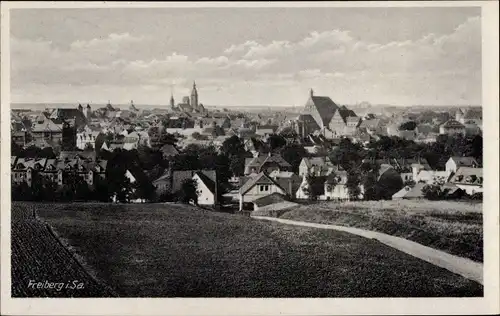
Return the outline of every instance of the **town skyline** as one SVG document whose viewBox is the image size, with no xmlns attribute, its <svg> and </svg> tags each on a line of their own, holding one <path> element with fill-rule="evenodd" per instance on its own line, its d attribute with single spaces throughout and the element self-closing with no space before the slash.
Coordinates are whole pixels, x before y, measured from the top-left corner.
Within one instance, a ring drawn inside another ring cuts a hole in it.
<svg viewBox="0 0 500 316">
<path fill-rule="evenodd" d="M 168 103 L 172 90 L 177 101 L 189 94 L 190 86 L 196 80 L 200 93 L 200 102 L 209 106 L 300 106 L 307 98 L 311 87 L 319 95 L 330 95 L 338 104 L 356 104 L 361 102 L 399 106 L 425 105 L 448 106 L 481 105 L 481 29 L 479 8 L 426 8 L 407 10 L 403 8 L 320 8 L 296 9 L 264 8 L 226 10 L 219 8 L 122 9 L 110 11 L 104 9 L 52 10 L 13 10 L 11 29 L 11 103 L 71 103 L 80 102 L 101 104 L 111 99 L 115 104 L 126 104 L 133 100 L 139 104 L 162 105 Z M 361 27 L 344 16 L 365 17 Z M 33 62 L 33 53 L 45 60 L 43 64 Z M 431 23 L 420 23 L 425 16 Z M 66 27 L 56 29 L 63 22 Z M 207 23 L 213 27 L 206 30 Z"/>
</svg>

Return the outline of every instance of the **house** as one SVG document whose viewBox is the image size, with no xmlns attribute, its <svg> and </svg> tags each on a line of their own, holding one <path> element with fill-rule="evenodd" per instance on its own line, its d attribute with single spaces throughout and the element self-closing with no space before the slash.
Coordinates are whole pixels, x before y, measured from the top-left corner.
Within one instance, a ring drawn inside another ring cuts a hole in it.
<svg viewBox="0 0 500 316">
<path fill-rule="evenodd" d="M 278 127 L 279 126 L 271 125 L 261 125 L 256 128 L 255 133 L 256 135 L 263 136 L 274 134 Z"/>
<path fill-rule="evenodd" d="M 257 199 L 253 201 L 253 210 L 255 211 L 267 206 L 272 205 L 280 205 L 282 208 L 284 203 L 288 203 L 283 207 L 290 207 L 290 203 L 288 197 L 282 194 L 276 192 L 271 194 Z"/>
<path fill-rule="evenodd" d="M 35 158 L 17 158 L 12 166 L 12 183 L 18 184 L 25 181 L 31 187 L 33 178 L 35 172 L 42 177 L 56 182 L 59 187 L 63 186 L 66 182 L 68 173 L 73 174 L 83 179 L 89 186 L 93 186 L 97 176 L 104 180 L 107 164 L 107 160 L 97 160 L 90 157 L 78 156 L 64 156 L 57 159 Z"/>
<path fill-rule="evenodd" d="M 37 146 L 42 143 L 46 142 L 50 144 L 61 144 L 63 137 L 63 123 L 57 124 L 52 120 L 41 114 L 36 119 L 33 123 L 31 130 L 31 134 L 33 139 L 33 143 Z"/>
<path fill-rule="evenodd" d="M 461 111 L 462 115 L 458 116 L 457 121 L 458 121 L 463 124 L 474 124 L 480 127 L 482 126 L 482 109 L 475 108 L 471 108 L 465 111 L 466 112 Z"/>
<path fill-rule="evenodd" d="M 449 177 L 449 175 L 447 171 L 427 170 L 421 170 L 418 174 L 414 181 L 418 183 L 418 182 L 430 184 L 435 183 L 444 183 L 448 181 Z"/>
<path fill-rule="evenodd" d="M 425 197 L 423 192 L 422 191 L 423 187 L 427 184 L 423 183 L 416 183 L 413 187 L 407 186 L 404 187 L 400 190 L 392 195 L 392 199 L 395 200 L 405 199 L 406 200 L 413 200 L 424 199 Z"/>
<path fill-rule="evenodd" d="M 467 157 L 453 156 L 448 159 L 448 160 L 445 165 L 445 169 L 449 177 L 452 174 L 456 173 L 457 169 L 461 167 L 466 167 L 475 168 L 479 167 L 479 163 L 477 161 L 474 157 Z"/>
<path fill-rule="evenodd" d="M 42 171 L 45 167 L 47 160 L 46 158 L 29 158 L 17 158 L 13 167 L 11 171 L 11 180 L 13 184 L 19 184 L 23 182 L 27 183 L 31 188 L 33 177 L 34 171 Z"/>
<path fill-rule="evenodd" d="M 82 150 L 86 148 L 88 146 L 92 146 L 90 147 L 95 148 L 95 143 L 97 136 L 101 133 L 99 129 L 86 126 L 86 128 L 76 134 L 76 146 L 77 148 Z"/>
<path fill-rule="evenodd" d="M 162 154 L 163 159 L 167 159 L 170 157 L 171 157 L 175 156 L 179 154 L 179 152 L 176 147 L 172 144 L 164 144 L 160 149 L 160 151 Z"/>
<path fill-rule="evenodd" d="M 313 176 L 309 177 L 306 175 L 304 175 L 301 183 L 298 189 L 295 194 L 296 199 L 309 199 L 311 196 L 317 199 L 324 199 L 325 194 L 324 185 L 325 181 L 327 180 L 327 176 Z"/>
<path fill-rule="evenodd" d="M 347 201 L 350 199 L 348 187 L 346 186 L 347 182 L 347 172 L 342 170 L 343 171 L 338 171 L 329 175 L 324 183 L 324 200 L 343 201 Z M 359 198 L 363 198 L 361 194 Z"/>
<path fill-rule="evenodd" d="M 272 194 L 274 193 L 278 193 L 283 195 L 287 195 L 286 190 L 281 187 L 277 182 L 270 177 L 266 172 L 263 171 L 259 173 L 248 178 L 248 180 L 243 184 L 239 190 L 239 210 L 241 211 L 245 209 L 245 205 L 258 199 Z"/>
<path fill-rule="evenodd" d="M 204 170 L 195 172 L 192 178 L 196 183 L 197 185 L 198 200 L 197 201 L 198 205 L 214 205 L 218 203 L 218 197 L 216 170 Z"/>
<path fill-rule="evenodd" d="M 470 195 L 477 193 L 483 192 L 483 169 L 481 168 L 463 167 L 459 167 L 456 172 L 451 178 L 449 182 L 455 185 L 459 188 L 463 190 Z"/>
<path fill-rule="evenodd" d="M 381 164 L 378 172 L 377 183 L 379 193 L 382 198 L 390 199 L 392 195 L 398 191 L 402 188 L 404 184 L 400 174 L 393 166 L 386 164 Z"/>
<path fill-rule="evenodd" d="M 182 185 L 184 181 L 191 179 L 195 180 L 198 185 L 199 195 L 198 204 L 203 205 L 212 205 L 218 202 L 217 192 L 221 192 L 219 185 L 215 186 L 217 183 L 217 178 L 215 170 L 178 170 L 172 171 L 168 168 L 164 174 L 152 182 L 153 186 L 155 187 L 157 196 L 160 196 L 166 193 L 170 193 L 174 194 L 182 189 Z"/>
<path fill-rule="evenodd" d="M 171 169 L 167 169 L 164 174 L 152 182 L 152 184 L 155 188 L 156 194 L 159 197 L 166 193 L 171 193 L 173 192 L 172 187 L 172 173 Z"/>
<path fill-rule="evenodd" d="M 282 158 L 280 154 L 270 153 L 266 155 L 260 155 L 256 157 L 250 158 L 245 158 L 245 167 L 244 174 L 247 175 L 254 173 L 259 173 L 264 171 L 268 174 L 275 170 L 282 171 L 290 171 L 292 167 L 289 163 Z"/>
<path fill-rule="evenodd" d="M 318 176 L 326 176 L 335 170 L 335 167 L 327 156 L 321 157 L 304 157 L 301 162 L 299 166 L 299 176 L 303 177 L 303 176 L 307 175 Z"/>
<path fill-rule="evenodd" d="M 299 187 L 301 182 L 301 178 L 296 174 L 292 172 L 288 171 L 283 171 L 273 170 L 269 175 L 272 179 L 276 181 L 286 192 L 288 196 L 293 197 Z"/>
<path fill-rule="evenodd" d="M 454 135 L 458 134 L 465 135 L 466 131 L 465 126 L 461 123 L 456 120 L 452 119 L 451 119 L 439 126 L 439 133 L 442 135 Z"/>
<path fill-rule="evenodd" d="M 21 131 L 12 131 L 11 134 L 11 141 L 16 144 L 22 147 L 24 147 L 26 144 L 27 136 L 27 132 L 25 131 L 19 130 Z"/>
<path fill-rule="evenodd" d="M 76 108 L 57 108 L 53 110 L 48 119 L 59 121 L 67 121 L 71 120 L 74 121 L 74 125 L 77 130 L 83 127 L 87 124 L 87 119 L 85 115 L 84 110 L 81 104 Z"/>
</svg>

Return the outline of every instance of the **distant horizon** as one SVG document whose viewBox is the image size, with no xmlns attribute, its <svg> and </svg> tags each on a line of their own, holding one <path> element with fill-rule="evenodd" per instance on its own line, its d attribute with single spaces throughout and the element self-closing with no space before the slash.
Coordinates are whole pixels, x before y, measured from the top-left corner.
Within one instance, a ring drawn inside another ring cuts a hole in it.
<svg viewBox="0 0 500 316">
<path fill-rule="evenodd" d="M 78 106 L 78 104 L 87 105 L 106 106 L 107 103 L 74 102 L 11 102 L 11 109 L 19 109 L 14 107 L 19 105 L 28 106 L 42 106 L 73 105 Z M 399 107 L 403 108 L 422 107 L 433 107 L 437 108 L 442 107 L 482 107 L 482 104 L 467 104 L 469 105 L 461 104 L 437 105 L 430 104 L 428 105 L 421 104 L 411 105 L 383 104 L 373 104 L 368 102 L 371 107 Z M 300 108 L 305 105 L 257 105 L 259 104 L 251 105 L 214 105 L 204 104 L 205 107 L 214 108 L 243 108 L 247 107 L 252 108 Z M 169 104 L 160 104 L 138 103 L 133 102 L 135 107 L 169 107 Z M 130 103 L 111 103 L 112 106 L 117 106 L 121 107 L 126 106 L 130 106 Z M 343 105 L 356 107 L 368 101 L 364 101 L 356 104 L 349 104 L 337 103 Z"/>
</svg>

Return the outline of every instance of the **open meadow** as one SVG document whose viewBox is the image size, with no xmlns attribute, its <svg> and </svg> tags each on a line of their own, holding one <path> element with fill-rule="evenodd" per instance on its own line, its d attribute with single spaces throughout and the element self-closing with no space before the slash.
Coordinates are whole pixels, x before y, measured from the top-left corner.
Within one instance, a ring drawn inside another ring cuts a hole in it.
<svg viewBox="0 0 500 316">
<path fill-rule="evenodd" d="M 12 216 L 20 219 L 13 225 L 13 258 L 25 258 L 25 252 L 38 248 L 54 247 L 52 251 L 34 252 L 35 256 L 49 256 L 51 261 L 41 261 L 36 258 L 28 262 L 47 263 L 46 270 L 53 271 L 51 275 L 40 274 L 40 270 L 24 268 L 25 262 L 17 262 L 19 269 L 13 276 L 13 287 L 22 288 L 25 280 L 51 277 L 59 273 L 68 260 L 61 255 L 67 251 L 52 239 L 33 237 L 29 233 L 31 229 L 23 215 L 35 210 L 40 220 L 50 225 L 58 239 L 70 250 L 90 275 L 122 297 L 450 297 L 483 296 L 483 287 L 479 284 L 374 241 L 342 232 L 284 225 L 254 220 L 248 217 L 205 211 L 190 206 L 175 204 L 158 204 L 124 205 L 80 203 L 64 204 L 45 204 L 13 203 Z M 72 271 L 66 269 L 59 279 L 81 279 L 82 275 L 71 275 Z M 73 273 L 83 273 L 76 267 Z"/>
<path fill-rule="evenodd" d="M 299 221 L 347 226 L 376 231 L 408 239 L 436 249 L 442 250 L 452 254 L 468 258 L 478 262 L 483 262 L 483 203 L 471 202 L 412 200 L 407 200 L 391 201 L 324 202 L 307 205 L 303 205 L 279 212 L 270 213 L 255 211 L 253 215 L 270 216 Z"/>
</svg>

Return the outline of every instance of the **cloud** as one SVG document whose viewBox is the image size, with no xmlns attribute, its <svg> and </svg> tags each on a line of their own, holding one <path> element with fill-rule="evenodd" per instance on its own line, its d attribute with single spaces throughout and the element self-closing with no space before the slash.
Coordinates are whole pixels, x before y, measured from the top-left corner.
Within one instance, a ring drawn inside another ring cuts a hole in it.
<svg viewBox="0 0 500 316">
<path fill-rule="evenodd" d="M 12 86 L 17 89 L 28 84 L 89 86 L 102 85 L 121 87 L 145 86 L 148 91 L 156 91 L 153 87 L 163 87 L 173 84 L 183 84 L 195 79 L 203 81 L 208 91 L 219 91 L 225 87 L 239 87 L 245 91 L 255 91 L 249 85 L 257 87 L 278 87 L 287 85 L 292 89 L 315 87 L 338 92 L 348 98 L 368 99 L 375 96 L 397 100 L 452 100 L 454 94 L 471 103 L 481 99 L 481 21 L 478 16 L 465 21 L 449 34 L 428 34 L 418 39 L 378 43 L 355 39 L 348 31 L 336 29 L 322 32 L 313 32 L 295 41 L 279 40 L 263 43 L 256 40 L 247 40 L 231 45 L 217 56 L 191 56 L 187 54 L 169 53 L 147 58 L 148 45 L 156 39 L 127 33 L 111 33 L 106 37 L 75 41 L 65 48 L 48 41 L 11 38 Z"/>
<path fill-rule="evenodd" d="M 88 41 L 78 40 L 71 43 L 70 46 L 72 50 L 85 49 L 108 49 L 112 48 L 117 49 L 122 45 L 125 45 L 133 43 L 139 43 L 147 38 L 142 36 L 139 37 L 133 36 L 128 33 L 120 33 L 122 34 L 111 33 L 105 38 L 95 38 Z"/>
</svg>

